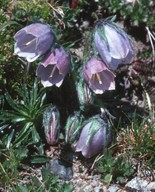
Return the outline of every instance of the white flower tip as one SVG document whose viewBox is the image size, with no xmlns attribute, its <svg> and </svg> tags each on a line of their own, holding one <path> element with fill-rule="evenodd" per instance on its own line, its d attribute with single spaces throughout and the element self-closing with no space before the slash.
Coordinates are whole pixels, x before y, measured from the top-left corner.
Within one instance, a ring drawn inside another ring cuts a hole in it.
<svg viewBox="0 0 155 192">
<path fill-rule="evenodd" d="M 41 80 L 42 85 L 45 87 L 50 87 L 54 85 L 48 81 L 45 81 Z"/>
<path fill-rule="evenodd" d="M 26 59 L 28 62 L 32 62 L 36 60 L 40 55 L 36 55 L 38 56 L 31 57 L 27 56 L 29 57 L 26 57 Z"/>
<path fill-rule="evenodd" d="M 110 87 L 109 85 L 109 90 L 115 90 L 115 82 L 111 82 Z"/>
<path fill-rule="evenodd" d="M 81 150 L 82 149 L 76 148 L 75 152 L 80 152 Z"/>
<path fill-rule="evenodd" d="M 58 87 L 60 87 L 62 84 L 63 83 L 63 79 L 55 85 Z"/>
<path fill-rule="evenodd" d="M 32 62 L 36 60 L 40 55 L 38 53 L 37 55 L 34 53 L 23 52 L 19 49 L 20 48 L 16 46 L 16 45 L 15 43 L 14 51 L 14 55 L 18 55 L 20 57 L 24 57 L 28 62 Z"/>
<path fill-rule="evenodd" d="M 17 54 L 21 51 L 20 50 L 17 46 L 17 44 L 15 44 L 14 49 L 14 54 L 17 55 L 19 55 Z"/>
<path fill-rule="evenodd" d="M 102 90 L 97 89 L 92 91 L 96 92 L 94 93 L 97 94 L 103 94 L 105 92 Z"/>
</svg>

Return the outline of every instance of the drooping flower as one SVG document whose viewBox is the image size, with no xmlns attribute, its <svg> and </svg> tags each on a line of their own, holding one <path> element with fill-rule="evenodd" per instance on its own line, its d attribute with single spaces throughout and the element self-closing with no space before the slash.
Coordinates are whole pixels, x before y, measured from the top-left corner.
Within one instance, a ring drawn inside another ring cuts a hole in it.
<svg viewBox="0 0 155 192">
<path fill-rule="evenodd" d="M 113 22 L 109 20 L 107 21 L 100 21 L 96 26 L 94 34 L 94 43 L 97 51 L 101 57 L 104 62 L 106 63 L 109 68 L 113 70 L 117 69 L 118 65 L 121 64 L 126 64 L 130 63 L 134 56 L 135 55 L 134 52 L 131 42 L 128 36 L 125 31 L 124 31 Z"/>
<path fill-rule="evenodd" d="M 82 114 L 81 116 L 79 112 L 75 112 L 75 114 L 74 115 L 70 115 L 67 119 L 66 125 L 65 128 L 65 139 L 66 143 L 72 144 L 71 145 L 74 150 L 77 141 L 79 138 L 81 131 L 82 126 L 81 128 L 81 126 L 83 121 L 83 117 Z"/>
<path fill-rule="evenodd" d="M 104 62 L 98 59 L 93 56 L 92 58 L 85 63 L 83 67 L 83 71 L 84 77 L 90 88 L 97 94 L 101 94 L 106 90 L 114 90 L 115 88 L 115 79 L 114 81 L 115 76 L 113 72 L 109 70 Z"/>
<path fill-rule="evenodd" d="M 69 56 L 61 46 L 60 48 L 56 48 L 55 50 L 48 53 L 42 61 L 38 67 L 37 70 L 36 74 L 41 78 L 41 82 L 45 88 L 46 87 L 47 87 L 55 85 L 58 87 L 60 87 L 65 77 L 69 71 L 70 64 L 70 60 Z"/>
<path fill-rule="evenodd" d="M 54 34 L 50 28 L 50 26 L 45 24 L 38 23 L 34 23 L 25 27 L 20 30 L 15 34 L 14 38 L 16 42 L 14 48 L 14 53 L 18 55 L 20 57 L 25 57 L 28 62 L 32 62 L 34 61 L 40 56 L 44 54 L 49 50 L 53 43 L 54 39 Z"/>
<path fill-rule="evenodd" d="M 84 157 L 89 158 L 97 154 L 107 147 L 112 141 L 112 132 L 110 123 L 104 119 L 99 115 L 97 115 L 87 120 L 84 126 L 80 135 L 80 137 L 77 143 L 76 150 L 76 152 L 81 152 Z"/>
<path fill-rule="evenodd" d="M 43 123 L 44 131 L 47 143 L 51 145 L 53 145 L 57 144 L 58 140 L 59 140 L 60 126 L 60 114 L 57 108 L 55 107 L 57 106 L 51 106 L 49 107 L 45 110 L 45 111 L 43 115 Z"/>
</svg>

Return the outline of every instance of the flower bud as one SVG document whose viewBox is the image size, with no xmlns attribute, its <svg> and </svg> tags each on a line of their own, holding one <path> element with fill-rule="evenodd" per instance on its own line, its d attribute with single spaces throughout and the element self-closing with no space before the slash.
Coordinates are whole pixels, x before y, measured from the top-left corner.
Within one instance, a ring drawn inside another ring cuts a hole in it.
<svg viewBox="0 0 155 192">
<path fill-rule="evenodd" d="M 48 53 L 43 59 L 37 69 L 37 70 L 36 74 L 41 78 L 41 82 L 45 88 L 46 87 L 47 87 L 55 85 L 58 87 L 60 87 L 67 73 L 69 72 L 70 60 L 69 56 L 61 46 L 60 48 L 53 49 L 55 50 L 53 51 Z"/>
<path fill-rule="evenodd" d="M 115 70 L 116 70 L 119 64 L 126 64 L 130 63 L 134 56 L 134 51 L 129 38 L 127 34 L 119 27 L 113 22 L 109 20 L 105 20 L 107 21 L 99 21 L 99 22 L 96 26 L 94 34 L 94 43 L 97 51 L 101 57 L 102 59 L 107 65 L 110 69 Z"/>
<path fill-rule="evenodd" d="M 57 108 L 55 107 L 57 106 L 52 106 L 48 107 L 45 111 L 43 115 L 43 125 L 46 139 L 47 143 L 51 145 L 55 145 L 58 141 L 59 140 L 60 126 L 60 114 Z"/>
<path fill-rule="evenodd" d="M 76 146 L 76 152 L 81 152 L 84 157 L 89 158 L 97 154 L 102 150 L 108 146 L 112 141 L 112 128 L 110 122 L 104 118 L 104 119 L 99 115 L 97 115 L 89 119 L 85 122 L 79 139 Z"/>
<path fill-rule="evenodd" d="M 70 115 L 67 120 L 65 128 L 65 139 L 66 143 L 67 143 L 71 144 L 72 148 L 75 148 L 76 143 L 79 138 L 81 130 L 82 127 L 81 127 L 83 120 L 83 116 L 81 116 L 79 112 L 75 112 L 75 114 L 74 115 Z"/>
<path fill-rule="evenodd" d="M 28 62 L 32 62 L 34 61 L 40 56 L 44 54 L 49 50 L 53 43 L 54 39 L 54 34 L 51 30 L 49 25 L 47 25 L 39 23 L 35 23 L 27 26 L 18 31 L 15 35 L 14 38 L 16 42 L 14 48 L 14 53 L 18 55 L 20 57 L 25 57 Z"/>
<path fill-rule="evenodd" d="M 98 59 L 93 56 L 92 58 L 85 63 L 83 67 L 83 71 L 84 77 L 89 86 L 92 90 L 94 92 L 97 94 L 101 94 L 104 93 L 105 90 L 114 90 L 115 88 L 115 79 L 114 81 L 115 76 L 113 72 L 109 70 L 104 62 Z"/>
<path fill-rule="evenodd" d="M 84 79 L 80 80 L 76 85 L 76 88 L 79 101 L 80 105 L 84 106 L 85 105 L 92 104 L 94 99 L 93 97 L 93 93 L 92 92 L 88 86 L 83 80 Z"/>
</svg>

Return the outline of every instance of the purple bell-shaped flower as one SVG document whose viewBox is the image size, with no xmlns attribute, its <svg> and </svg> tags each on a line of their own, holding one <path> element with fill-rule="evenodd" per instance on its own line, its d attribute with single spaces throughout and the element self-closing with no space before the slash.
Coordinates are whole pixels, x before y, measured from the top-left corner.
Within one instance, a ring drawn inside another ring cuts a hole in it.
<svg viewBox="0 0 155 192">
<path fill-rule="evenodd" d="M 96 26 L 94 34 L 94 43 L 97 51 L 102 59 L 107 65 L 110 68 L 108 69 L 116 70 L 119 65 L 122 64 L 127 64 L 131 62 L 135 54 L 129 38 L 125 31 L 123 30 L 119 27 L 113 22 L 109 20 L 107 21 L 99 21 L 99 22 Z"/>
<path fill-rule="evenodd" d="M 113 72 L 108 69 L 106 65 L 103 61 L 98 59 L 93 56 L 92 58 L 85 63 L 83 67 L 83 71 L 84 77 L 89 86 L 96 94 L 100 94 L 104 93 L 105 90 L 114 90 L 115 88 L 115 76 Z"/>
<path fill-rule="evenodd" d="M 69 56 L 61 46 L 60 48 L 53 49 L 55 50 L 50 52 L 49 52 L 41 62 L 37 69 L 36 75 L 37 74 L 41 79 L 41 83 L 42 83 L 44 87 L 49 87 L 55 85 L 58 87 L 60 87 L 63 82 L 63 81 L 65 77 L 69 71 L 70 65 L 70 58 Z"/>
<path fill-rule="evenodd" d="M 55 37 L 54 34 L 50 28 L 50 26 L 45 24 L 38 23 L 34 23 L 25 27 L 20 30 L 15 34 L 14 38 L 16 42 L 14 48 L 14 53 L 20 57 L 25 57 L 28 62 L 32 62 L 34 61 L 40 56 L 46 53 L 51 47 L 53 43 Z"/>
<path fill-rule="evenodd" d="M 107 147 L 112 141 L 112 129 L 111 125 L 109 121 L 107 121 L 99 115 L 97 115 L 89 119 L 85 122 L 79 139 L 76 146 L 76 152 L 81 152 L 84 157 L 89 158 L 90 158 L 97 154 Z"/>
</svg>

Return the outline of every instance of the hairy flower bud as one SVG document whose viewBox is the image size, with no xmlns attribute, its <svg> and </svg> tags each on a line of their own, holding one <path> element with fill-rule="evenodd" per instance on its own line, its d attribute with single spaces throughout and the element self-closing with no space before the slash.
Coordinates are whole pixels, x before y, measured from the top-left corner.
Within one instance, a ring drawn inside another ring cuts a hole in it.
<svg viewBox="0 0 155 192">
<path fill-rule="evenodd" d="M 55 50 L 53 51 L 48 53 L 43 59 L 37 69 L 37 70 L 36 74 L 41 78 L 41 82 L 45 88 L 46 87 L 47 87 L 55 85 L 58 87 L 60 87 L 65 77 L 69 71 L 70 63 L 70 58 L 69 56 L 61 46 L 60 48 L 53 49 Z"/>
<path fill-rule="evenodd" d="M 58 110 L 55 106 L 51 106 L 49 107 L 45 110 L 45 111 L 43 115 L 43 125 L 46 139 L 47 143 L 51 145 L 55 145 L 58 141 L 59 140 L 60 126 L 60 115 Z"/>
<path fill-rule="evenodd" d="M 99 22 L 96 26 L 94 36 L 94 43 L 97 51 L 101 57 L 104 62 L 106 63 L 109 68 L 113 70 L 117 69 L 118 65 L 121 64 L 126 64 L 130 63 L 134 56 L 134 51 L 129 38 L 125 31 L 124 31 L 113 22 L 109 20 L 107 21 L 108 20 L 104 21 L 99 21 Z"/>
<path fill-rule="evenodd" d="M 84 157 L 89 158 L 97 154 L 111 143 L 112 139 L 112 135 L 111 124 L 106 119 L 101 117 L 100 115 L 97 115 L 89 119 L 85 122 L 79 139 L 76 146 L 76 152 L 81 152 Z"/>
<path fill-rule="evenodd" d="M 65 128 L 65 139 L 66 143 L 67 143 L 71 144 L 72 148 L 75 148 L 75 145 L 77 141 L 79 138 L 81 130 L 82 127 L 81 127 L 83 120 L 83 116 L 79 115 L 81 114 L 77 112 L 76 111 L 74 115 L 70 115 L 67 120 Z"/>
<path fill-rule="evenodd" d="M 92 58 L 85 63 L 83 67 L 83 71 L 84 77 L 89 86 L 96 94 L 100 94 L 104 93 L 105 90 L 114 90 L 115 88 L 115 79 L 114 81 L 115 76 L 112 71 L 110 71 L 107 67 L 104 62 L 98 59 L 93 56 Z"/>
<path fill-rule="evenodd" d="M 54 34 L 51 30 L 49 25 L 47 25 L 39 23 L 35 23 L 27 26 L 18 31 L 15 35 L 14 38 L 16 42 L 14 48 L 14 53 L 18 55 L 20 57 L 25 57 L 28 62 L 32 62 L 34 61 L 40 56 L 46 53 L 50 48 L 51 47 L 54 40 Z"/>
<path fill-rule="evenodd" d="M 94 99 L 93 98 L 93 94 L 89 87 L 88 86 L 83 79 L 81 80 L 76 84 L 76 88 L 79 101 L 80 105 L 84 106 L 85 105 L 92 104 Z"/>
</svg>

